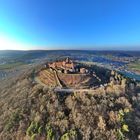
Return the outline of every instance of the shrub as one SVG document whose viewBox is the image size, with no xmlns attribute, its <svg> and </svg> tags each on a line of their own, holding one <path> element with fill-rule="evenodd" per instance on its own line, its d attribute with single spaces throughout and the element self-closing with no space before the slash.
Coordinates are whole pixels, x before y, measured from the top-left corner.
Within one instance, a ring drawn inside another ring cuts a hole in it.
<svg viewBox="0 0 140 140">
<path fill-rule="evenodd" d="M 31 136 L 31 140 L 35 140 L 35 139 L 37 135 L 38 134 L 34 134 Z"/>
<path fill-rule="evenodd" d="M 27 128 L 26 134 L 31 137 L 35 134 L 41 133 L 42 127 L 38 124 L 40 123 L 35 122 L 31 122 L 30 126 Z"/>
<path fill-rule="evenodd" d="M 76 138 L 77 137 L 77 133 L 76 130 L 71 130 L 67 132 L 61 136 L 60 140 L 68 140 L 72 138 Z"/>
<path fill-rule="evenodd" d="M 19 111 L 17 111 L 13 113 L 5 126 L 5 130 L 8 131 L 9 131 L 13 128 L 17 128 L 16 127 L 19 123 L 19 122 L 22 118 L 22 116 Z"/>
<path fill-rule="evenodd" d="M 119 110 L 118 116 L 120 121 L 121 126 L 122 127 L 118 129 L 118 134 L 117 132 L 118 136 L 118 139 L 120 140 L 124 140 L 125 138 L 125 133 L 130 131 L 129 130 L 127 123 L 126 125 L 126 121 L 127 115 L 129 113 L 129 109 L 125 108 L 124 110 L 120 109 L 122 110 Z"/>
<path fill-rule="evenodd" d="M 49 124 L 47 125 L 46 123 L 46 128 L 47 136 L 47 140 L 54 140 L 54 133 L 52 128 Z"/>
</svg>

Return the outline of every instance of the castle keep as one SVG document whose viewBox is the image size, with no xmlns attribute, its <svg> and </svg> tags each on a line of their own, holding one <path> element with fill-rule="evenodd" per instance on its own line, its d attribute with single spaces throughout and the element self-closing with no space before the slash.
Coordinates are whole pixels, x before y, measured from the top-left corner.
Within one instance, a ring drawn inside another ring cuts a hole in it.
<svg viewBox="0 0 140 140">
<path fill-rule="evenodd" d="M 78 69 L 76 65 L 70 58 L 66 58 L 64 61 L 60 61 L 51 63 L 48 64 L 50 69 L 52 69 L 62 73 L 79 73 L 84 74 L 88 73 L 88 70 L 86 68 L 82 68 Z"/>
</svg>

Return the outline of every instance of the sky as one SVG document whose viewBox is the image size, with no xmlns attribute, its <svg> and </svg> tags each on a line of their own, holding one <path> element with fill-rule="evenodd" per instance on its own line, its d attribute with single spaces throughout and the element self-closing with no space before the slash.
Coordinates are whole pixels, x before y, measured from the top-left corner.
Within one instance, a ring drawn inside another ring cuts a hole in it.
<svg viewBox="0 0 140 140">
<path fill-rule="evenodd" d="M 102 49 L 121 50 L 119 49 L 128 50 L 140 50 L 140 0 L 0 0 L 0 50 L 9 49 L 23 50 L 38 49 L 87 49 L 85 50 L 91 49 L 104 50 Z"/>
</svg>

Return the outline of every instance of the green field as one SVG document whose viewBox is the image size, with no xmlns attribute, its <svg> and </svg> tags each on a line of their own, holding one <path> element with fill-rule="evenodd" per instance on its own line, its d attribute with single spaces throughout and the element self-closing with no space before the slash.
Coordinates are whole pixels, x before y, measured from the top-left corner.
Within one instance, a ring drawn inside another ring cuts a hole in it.
<svg viewBox="0 0 140 140">
<path fill-rule="evenodd" d="M 14 63 L 7 64 L 1 65 L 0 66 L 0 70 L 11 69 L 25 64 L 22 62 L 16 62 Z"/>
<path fill-rule="evenodd" d="M 140 61 L 136 61 L 138 62 L 130 63 L 128 66 L 129 68 L 137 71 L 140 71 Z"/>
</svg>

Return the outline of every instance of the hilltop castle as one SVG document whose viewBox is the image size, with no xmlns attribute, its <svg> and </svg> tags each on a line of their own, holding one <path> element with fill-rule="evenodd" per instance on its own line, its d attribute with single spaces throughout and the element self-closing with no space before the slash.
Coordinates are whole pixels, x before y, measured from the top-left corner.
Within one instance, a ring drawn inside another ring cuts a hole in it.
<svg viewBox="0 0 140 140">
<path fill-rule="evenodd" d="M 88 70 L 85 68 L 80 68 L 80 70 L 78 70 L 76 65 L 70 58 L 66 58 L 64 61 L 60 61 L 51 63 L 48 64 L 50 69 L 56 70 L 63 73 L 80 73 L 85 74 L 83 73 L 88 73 Z"/>
</svg>

